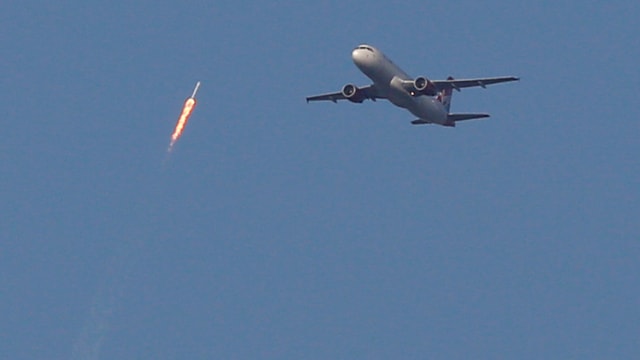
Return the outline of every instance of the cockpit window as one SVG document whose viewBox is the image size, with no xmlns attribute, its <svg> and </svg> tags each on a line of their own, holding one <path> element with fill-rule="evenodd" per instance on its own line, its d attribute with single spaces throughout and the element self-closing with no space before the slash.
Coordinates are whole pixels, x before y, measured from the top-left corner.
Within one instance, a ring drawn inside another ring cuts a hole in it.
<svg viewBox="0 0 640 360">
<path fill-rule="evenodd" d="M 357 49 L 367 50 L 373 53 L 373 49 L 371 47 L 365 46 L 358 46 Z"/>
</svg>

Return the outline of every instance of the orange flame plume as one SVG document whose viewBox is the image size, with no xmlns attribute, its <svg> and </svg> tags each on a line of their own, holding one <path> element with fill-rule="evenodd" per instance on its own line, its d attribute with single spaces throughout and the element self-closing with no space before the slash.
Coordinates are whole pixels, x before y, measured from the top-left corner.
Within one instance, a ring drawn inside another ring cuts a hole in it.
<svg viewBox="0 0 640 360">
<path fill-rule="evenodd" d="M 171 136 L 171 141 L 167 152 L 171 152 L 172 148 L 177 140 L 181 137 L 182 134 L 190 116 L 191 115 L 196 104 L 196 99 L 190 96 L 185 102 L 180 116 L 178 120 L 173 133 Z"/>
</svg>

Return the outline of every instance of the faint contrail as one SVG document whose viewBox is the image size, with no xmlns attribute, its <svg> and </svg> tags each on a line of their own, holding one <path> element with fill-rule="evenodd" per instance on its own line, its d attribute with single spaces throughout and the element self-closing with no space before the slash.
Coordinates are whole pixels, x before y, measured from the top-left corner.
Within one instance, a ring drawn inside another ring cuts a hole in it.
<svg viewBox="0 0 640 360">
<path fill-rule="evenodd" d="M 74 360 L 98 360 L 100 357 L 101 346 L 105 338 L 108 334 L 112 316 L 117 307 L 123 295 L 125 282 L 126 278 L 129 273 L 134 262 L 132 258 L 138 253 L 129 243 L 117 249 L 115 254 L 109 259 L 104 276 L 98 283 L 98 287 L 92 300 L 87 319 L 73 345 L 71 359 Z"/>
</svg>

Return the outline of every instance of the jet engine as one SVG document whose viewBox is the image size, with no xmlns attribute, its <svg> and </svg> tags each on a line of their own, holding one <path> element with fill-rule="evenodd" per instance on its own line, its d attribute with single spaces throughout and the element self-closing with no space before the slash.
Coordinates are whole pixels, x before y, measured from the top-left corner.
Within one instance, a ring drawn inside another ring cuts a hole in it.
<svg viewBox="0 0 640 360">
<path fill-rule="evenodd" d="M 362 103 L 366 98 L 366 96 L 362 90 L 361 90 L 356 86 L 352 84 L 348 84 L 343 87 L 341 91 L 343 96 L 348 100 L 355 103 Z"/>
<path fill-rule="evenodd" d="M 430 96 L 434 96 L 438 93 L 437 92 L 435 85 L 430 81 L 426 78 L 422 76 L 420 76 L 415 79 L 413 83 L 414 89 L 415 87 L 415 92 L 421 94 Z"/>
</svg>

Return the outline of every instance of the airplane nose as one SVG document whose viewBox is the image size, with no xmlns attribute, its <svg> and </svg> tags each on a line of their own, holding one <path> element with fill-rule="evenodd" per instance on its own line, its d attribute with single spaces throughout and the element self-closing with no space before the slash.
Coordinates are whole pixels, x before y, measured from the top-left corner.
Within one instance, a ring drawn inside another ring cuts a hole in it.
<svg viewBox="0 0 640 360">
<path fill-rule="evenodd" d="M 371 61 L 371 54 L 369 54 L 366 50 L 355 48 L 352 53 L 352 58 L 355 64 L 359 67 L 367 66 Z"/>
<path fill-rule="evenodd" d="M 360 54 L 359 49 L 354 49 L 352 52 L 352 60 L 357 64 Z"/>
</svg>

